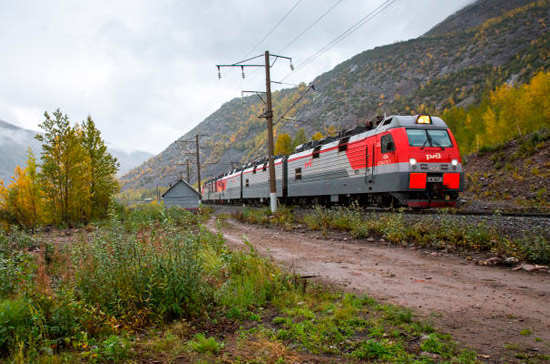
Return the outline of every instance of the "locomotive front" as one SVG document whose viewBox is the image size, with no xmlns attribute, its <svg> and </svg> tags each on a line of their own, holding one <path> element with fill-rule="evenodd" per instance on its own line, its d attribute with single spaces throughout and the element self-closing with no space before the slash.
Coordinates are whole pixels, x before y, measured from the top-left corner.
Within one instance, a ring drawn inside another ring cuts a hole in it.
<svg viewBox="0 0 550 364">
<path fill-rule="evenodd" d="M 400 118 L 400 127 L 393 130 L 393 134 L 400 157 L 400 162 L 406 166 L 407 181 L 403 181 L 407 188 L 395 194 L 400 201 L 409 207 L 425 208 L 430 207 L 455 207 L 459 192 L 463 191 L 464 177 L 459 149 L 453 134 L 442 119 L 426 115 L 419 115 L 415 117 Z"/>
</svg>

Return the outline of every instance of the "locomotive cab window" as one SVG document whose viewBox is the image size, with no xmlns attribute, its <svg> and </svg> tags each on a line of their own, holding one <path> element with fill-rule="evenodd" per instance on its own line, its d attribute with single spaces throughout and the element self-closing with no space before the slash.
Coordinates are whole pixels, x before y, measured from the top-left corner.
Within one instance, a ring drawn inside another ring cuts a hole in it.
<svg viewBox="0 0 550 364">
<path fill-rule="evenodd" d="M 381 137 L 381 151 L 382 153 L 386 153 L 395 151 L 395 144 L 393 140 L 392 134 L 388 134 Z"/>
<path fill-rule="evenodd" d="M 267 163 L 264 163 L 262 169 L 264 172 L 266 171 L 267 167 Z"/>
<path fill-rule="evenodd" d="M 452 143 L 449 137 L 447 130 L 427 129 L 406 129 L 410 147 L 411 146 L 418 147 L 438 147 L 445 148 L 452 147 Z"/>
<path fill-rule="evenodd" d="M 295 171 L 295 180 L 301 180 L 302 178 L 302 169 L 300 168 L 296 168 Z"/>
<path fill-rule="evenodd" d="M 348 146 L 349 137 L 345 137 L 345 138 L 340 139 L 338 146 L 338 152 L 346 151 Z"/>
<path fill-rule="evenodd" d="M 320 158 L 320 150 L 321 146 L 319 146 L 315 148 L 312 153 L 312 158 Z"/>
</svg>

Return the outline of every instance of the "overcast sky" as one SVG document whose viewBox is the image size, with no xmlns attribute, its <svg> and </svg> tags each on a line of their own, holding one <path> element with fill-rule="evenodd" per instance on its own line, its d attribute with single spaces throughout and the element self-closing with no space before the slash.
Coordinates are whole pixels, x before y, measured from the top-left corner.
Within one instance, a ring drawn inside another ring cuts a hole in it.
<svg viewBox="0 0 550 364">
<path fill-rule="evenodd" d="M 74 121 L 81 121 L 90 113 L 110 145 L 127 150 L 141 150 L 158 153 L 230 99 L 239 96 L 242 89 L 265 89 L 264 77 L 259 71 L 247 71 L 246 79 L 242 81 L 239 69 L 223 70 L 222 79 L 218 81 L 215 64 L 237 62 L 251 55 L 261 54 L 265 49 L 294 58 L 294 64 L 298 65 L 381 4 L 384 0 L 194 0 L 92 0 L 48 1 L 0 0 L 0 118 L 26 128 L 36 129 L 45 110 L 53 111 L 59 106 Z M 398 0 L 306 67 L 300 67 L 285 81 L 294 83 L 307 82 L 357 53 L 378 46 L 417 37 L 473 0 Z M 277 81 L 289 73 L 288 62 L 279 61 L 273 67 L 272 78 Z M 290 42 L 332 6 L 333 10 L 289 47 Z M 259 45 L 260 40 L 297 4 L 286 19 Z"/>
</svg>

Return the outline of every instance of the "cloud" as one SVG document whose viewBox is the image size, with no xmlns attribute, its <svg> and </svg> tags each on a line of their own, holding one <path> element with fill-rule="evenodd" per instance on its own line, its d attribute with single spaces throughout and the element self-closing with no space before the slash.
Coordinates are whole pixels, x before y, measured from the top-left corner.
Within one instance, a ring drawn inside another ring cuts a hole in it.
<svg viewBox="0 0 550 364">
<path fill-rule="evenodd" d="M 147 0 L 91 1 L 21 1 L 0 2 L 0 43 L 5 52 L 0 59 L 0 118 L 36 130 L 43 111 L 61 108 L 77 123 L 91 114 L 107 140 L 113 145 L 128 150 L 139 149 L 158 153 L 175 139 L 189 130 L 229 99 L 240 96 L 240 89 L 262 89 L 265 85 L 261 70 L 247 72 L 246 80 L 240 79 L 240 70 L 224 70 L 223 79 L 218 81 L 214 64 L 242 60 L 248 53 L 259 54 L 268 48 L 276 53 L 336 1 L 303 0 L 284 22 L 259 46 L 252 49 L 283 15 L 295 4 L 295 0 L 269 2 L 253 0 L 203 1 Z M 419 0 L 414 2 L 399 1 L 307 67 L 298 70 L 288 80 L 293 82 L 307 81 L 357 53 L 373 47 L 418 36 L 472 0 L 445 2 L 438 0 Z M 285 51 L 298 64 L 323 46 L 383 1 L 343 0 L 329 15 Z M 273 79 L 277 80 L 289 72 L 288 65 L 281 61 L 273 69 Z"/>
</svg>

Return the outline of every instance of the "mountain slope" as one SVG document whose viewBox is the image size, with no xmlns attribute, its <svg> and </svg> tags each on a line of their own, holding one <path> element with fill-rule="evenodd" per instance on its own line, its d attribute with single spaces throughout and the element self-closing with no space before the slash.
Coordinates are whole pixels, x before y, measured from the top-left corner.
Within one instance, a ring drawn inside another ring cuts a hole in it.
<svg viewBox="0 0 550 364">
<path fill-rule="evenodd" d="M 288 116 L 295 116 L 299 122 L 284 121 L 276 125 L 276 132 L 286 132 L 292 135 L 302 126 L 310 136 L 317 130 L 325 132 L 329 127 L 348 128 L 376 115 L 397 113 L 414 114 L 418 112 L 438 113 L 453 105 L 468 105 L 478 101 L 484 91 L 506 82 L 524 82 L 539 70 L 550 69 L 550 38 L 547 23 L 550 27 L 550 1 L 512 1 L 480 0 L 451 16 L 421 37 L 365 51 L 338 65 L 334 69 L 319 76 L 313 81 L 317 92 L 309 92 Z M 215 163 L 203 168 L 203 178 L 220 174 L 233 162 L 243 162 L 249 158 L 265 155 L 265 120 L 256 118 L 264 107 L 253 97 L 243 99 L 232 99 L 180 139 L 188 139 L 197 133 L 208 134 L 203 140 L 202 160 Z M 124 189 L 153 187 L 157 184 L 166 185 L 176 178 L 176 163 L 183 158 L 182 143 L 173 143 L 164 151 L 123 177 Z M 281 90 L 273 94 L 275 119 L 297 99 L 304 90 L 304 85 L 297 88 Z"/>
<path fill-rule="evenodd" d="M 22 167 L 25 165 L 27 157 L 27 151 L 29 146 L 37 158 L 40 158 L 41 144 L 34 138 L 36 132 L 18 127 L 0 119 L 0 179 L 8 184 L 16 166 L 18 165 Z M 150 158 L 152 154 L 140 151 L 135 151 L 130 153 L 114 148 L 109 148 L 109 152 L 120 161 L 120 169 L 118 175 L 122 175 Z"/>
<path fill-rule="evenodd" d="M 39 155 L 40 149 L 40 143 L 33 138 L 37 134 L 33 131 L 21 128 L 1 120 L 0 121 L 0 179 L 7 183 L 13 174 L 14 170 L 17 165 L 23 166 L 27 158 L 26 154 L 29 147 L 30 147 L 35 155 Z"/>
</svg>

